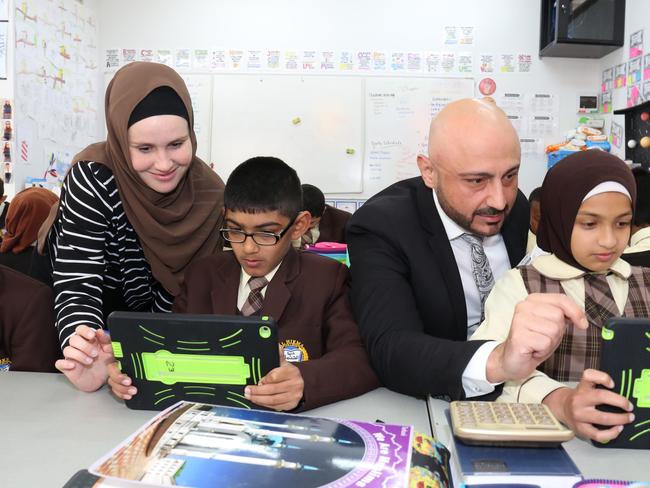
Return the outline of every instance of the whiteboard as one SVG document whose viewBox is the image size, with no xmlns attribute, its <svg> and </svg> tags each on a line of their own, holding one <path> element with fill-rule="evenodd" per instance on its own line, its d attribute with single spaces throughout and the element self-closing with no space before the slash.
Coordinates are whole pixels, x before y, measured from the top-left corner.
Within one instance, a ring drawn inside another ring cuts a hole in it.
<svg viewBox="0 0 650 488">
<path fill-rule="evenodd" d="M 474 91 L 474 80 L 469 78 L 382 78 L 367 78 L 365 88 L 365 129 L 366 133 L 365 162 L 366 172 L 364 190 L 364 194 L 371 195 L 397 181 L 420 175 L 416 162 L 417 154 L 427 154 L 429 126 L 432 119 L 448 103 L 457 99 L 473 97 Z"/>
<path fill-rule="evenodd" d="M 364 80 L 359 77 L 342 77 L 271 75 L 266 76 L 244 75 L 215 75 L 213 80 L 211 161 L 218 174 L 225 180 L 235 167 L 250 157 L 259 156 L 274 156 L 280 158 L 296 169 L 302 182 L 316 185 L 325 193 L 354 193 L 363 191 L 364 109 Z"/>
</svg>

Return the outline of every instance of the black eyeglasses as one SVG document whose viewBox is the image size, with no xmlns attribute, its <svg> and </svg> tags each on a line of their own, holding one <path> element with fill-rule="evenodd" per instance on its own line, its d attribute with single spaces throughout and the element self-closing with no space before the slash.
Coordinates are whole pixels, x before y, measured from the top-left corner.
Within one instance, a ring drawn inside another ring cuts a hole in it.
<svg viewBox="0 0 650 488">
<path fill-rule="evenodd" d="M 244 243 L 248 237 L 251 237 L 255 243 L 261 246 L 272 246 L 278 243 L 295 222 L 298 216 L 297 214 L 285 228 L 278 233 L 260 231 L 258 232 L 247 233 L 242 230 L 225 228 L 220 229 L 222 237 L 227 241 L 231 243 Z"/>
</svg>

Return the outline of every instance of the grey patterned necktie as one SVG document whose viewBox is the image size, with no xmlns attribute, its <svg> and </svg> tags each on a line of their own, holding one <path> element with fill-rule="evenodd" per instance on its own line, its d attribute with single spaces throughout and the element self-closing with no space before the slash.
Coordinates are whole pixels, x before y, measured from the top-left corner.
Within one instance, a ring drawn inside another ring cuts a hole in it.
<svg viewBox="0 0 650 488">
<path fill-rule="evenodd" d="M 484 315 L 484 307 L 485 301 L 494 284 L 494 279 L 491 268 L 483 247 L 482 238 L 472 234 L 465 233 L 460 237 L 471 246 L 472 274 L 479 293 L 481 304 L 481 322 L 483 321 Z"/>
<path fill-rule="evenodd" d="M 257 314 L 261 311 L 263 304 L 263 297 L 261 291 L 268 283 L 268 280 L 264 277 L 251 277 L 248 282 L 249 286 L 251 290 L 247 299 L 243 305 L 240 313 L 244 316 L 249 316 Z"/>
</svg>

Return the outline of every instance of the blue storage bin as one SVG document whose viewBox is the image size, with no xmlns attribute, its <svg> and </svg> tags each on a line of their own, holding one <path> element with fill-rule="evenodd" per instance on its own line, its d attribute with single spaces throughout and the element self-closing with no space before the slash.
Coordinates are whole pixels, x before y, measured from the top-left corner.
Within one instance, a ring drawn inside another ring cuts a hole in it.
<svg viewBox="0 0 650 488">
<path fill-rule="evenodd" d="M 559 150 L 548 153 L 547 158 L 547 169 L 549 169 L 562 159 L 568 155 L 573 154 L 578 151 Z"/>
</svg>

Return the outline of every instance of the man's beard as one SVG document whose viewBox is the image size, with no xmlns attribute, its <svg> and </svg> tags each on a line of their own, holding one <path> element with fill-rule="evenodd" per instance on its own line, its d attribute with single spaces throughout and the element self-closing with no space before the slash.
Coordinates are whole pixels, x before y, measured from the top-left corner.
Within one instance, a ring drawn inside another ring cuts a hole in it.
<svg viewBox="0 0 650 488">
<path fill-rule="evenodd" d="M 500 231 L 502 225 L 496 226 L 495 224 L 493 231 L 488 233 L 476 230 L 471 227 L 473 221 L 475 216 L 488 216 L 503 215 L 505 219 L 509 212 L 509 207 L 506 205 L 505 209 L 501 210 L 489 207 L 480 208 L 474 211 L 469 219 L 464 215 L 454 209 L 447 201 L 444 195 L 444 191 L 439 187 L 436 192 L 440 205 L 448 217 L 461 227 L 469 232 L 482 236 L 487 237 L 498 234 Z"/>
</svg>

